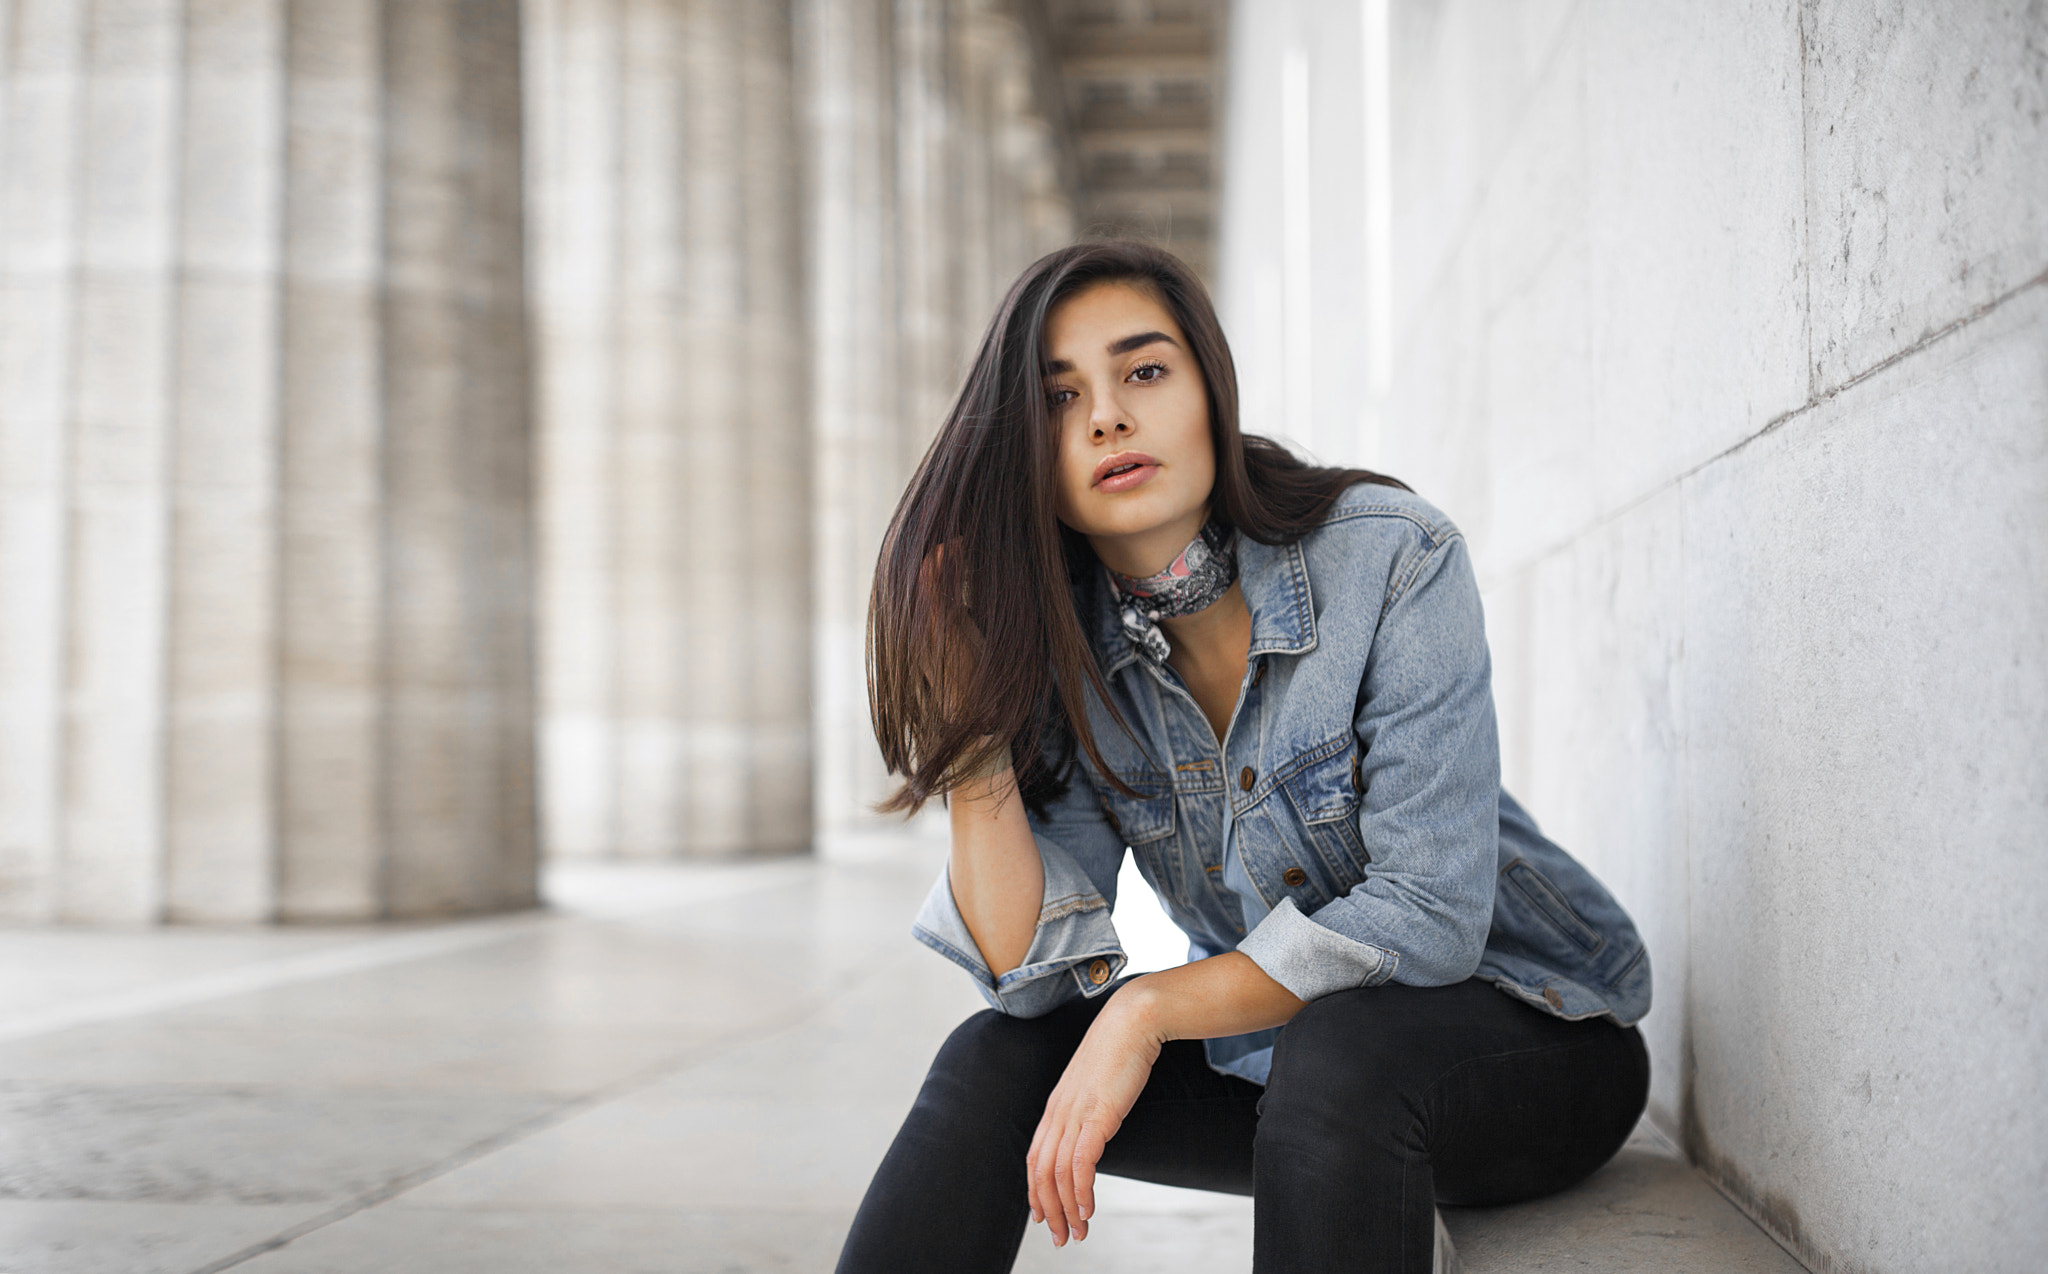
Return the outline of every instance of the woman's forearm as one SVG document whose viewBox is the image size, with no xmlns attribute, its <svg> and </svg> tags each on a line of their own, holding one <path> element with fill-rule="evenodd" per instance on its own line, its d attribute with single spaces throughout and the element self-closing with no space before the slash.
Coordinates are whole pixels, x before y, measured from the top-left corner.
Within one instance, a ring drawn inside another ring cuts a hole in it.
<svg viewBox="0 0 2048 1274">
<path fill-rule="evenodd" d="M 1006 768 L 991 777 L 970 779 L 949 793 L 951 843 L 948 872 L 954 901 L 992 974 L 998 977 L 1022 964 L 1035 934 L 1044 892 L 1043 866 L 1010 770 Z"/>
<path fill-rule="evenodd" d="M 1132 1015 L 1135 1024 L 1162 1042 L 1175 1039 L 1205 1039 L 1246 1033 L 1284 1024 L 1306 1005 L 1241 952 L 1231 952 L 1139 977 L 1119 991 L 1111 1007 Z"/>
</svg>

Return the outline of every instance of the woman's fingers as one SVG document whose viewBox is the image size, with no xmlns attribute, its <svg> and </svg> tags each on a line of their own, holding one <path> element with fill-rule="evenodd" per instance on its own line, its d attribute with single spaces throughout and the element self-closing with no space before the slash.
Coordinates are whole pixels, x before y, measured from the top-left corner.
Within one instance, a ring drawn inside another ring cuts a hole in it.
<svg viewBox="0 0 2048 1274">
<path fill-rule="evenodd" d="M 1054 1156 L 1056 1152 L 1056 1141 L 1048 1145 L 1037 1174 L 1039 1199 L 1045 1222 L 1056 1246 L 1063 1245 L 1070 1233 L 1066 1211 L 1060 1198 L 1054 1174 Z"/>
<path fill-rule="evenodd" d="M 1085 1237 L 1086 1223 L 1081 1212 L 1076 1191 L 1076 1175 L 1075 1154 L 1078 1144 L 1080 1130 L 1078 1121 L 1068 1123 L 1061 1131 L 1061 1137 L 1053 1167 L 1059 1202 L 1068 1230 L 1077 1239 Z"/>
<path fill-rule="evenodd" d="M 1027 1157 L 1027 1178 L 1030 1184 L 1029 1195 L 1035 1214 L 1047 1224 L 1056 1245 L 1063 1244 L 1068 1236 L 1066 1212 L 1058 1194 L 1054 1170 L 1062 1134 L 1060 1111 L 1050 1107 L 1042 1118 L 1031 1149 Z"/>
<path fill-rule="evenodd" d="M 1093 1187 L 1096 1167 L 1106 1146 L 1106 1137 L 1100 1134 L 1094 1124 L 1083 1124 L 1074 1156 L 1074 1175 L 1078 1214 L 1082 1221 L 1084 1238 L 1086 1225 L 1095 1213 L 1095 1199 Z"/>
<path fill-rule="evenodd" d="M 1096 1168 L 1109 1140 L 1119 1126 L 1056 1101 L 1037 1126 L 1026 1156 L 1027 1195 L 1033 1222 L 1045 1221 L 1056 1245 L 1086 1238 L 1096 1205 L 1094 1190 Z"/>
<path fill-rule="evenodd" d="M 1039 1188 L 1038 1169 L 1041 1147 L 1045 1140 L 1050 1116 L 1049 1112 L 1042 1115 L 1027 1152 L 1025 1162 L 1027 1178 L 1027 1199 L 1030 1206 L 1032 1223 L 1036 1223 L 1045 1219 L 1047 1212 L 1043 1195 Z"/>
<path fill-rule="evenodd" d="M 1096 1207 L 1094 1188 L 1097 1164 L 1142 1092 L 1161 1044 L 1139 1018 L 1117 1015 L 1117 1001 L 1112 1001 L 1090 1028 L 1050 1096 L 1026 1154 L 1027 1194 L 1034 1220 L 1044 1219 L 1057 1246 L 1070 1238 L 1085 1239 Z"/>
</svg>

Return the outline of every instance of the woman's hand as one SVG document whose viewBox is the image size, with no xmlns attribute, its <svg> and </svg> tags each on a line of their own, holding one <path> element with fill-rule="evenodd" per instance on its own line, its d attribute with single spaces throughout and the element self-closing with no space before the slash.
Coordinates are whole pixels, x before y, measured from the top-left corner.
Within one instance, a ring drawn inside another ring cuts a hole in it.
<svg viewBox="0 0 2048 1274">
<path fill-rule="evenodd" d="M 1306 1005 L 1241 952 L 1231 952 L 1138 977 L 1117 990 L 1091 1026 L 1051 1095 L 1026 1157 L 1028 1193 L 1033 1219 L 1048 1221 L 1056 1244 L 1085 1237 L 1094 1209 L 1093 1183 L 1096 1163 L 1140 1094 L 1165 1041 L 1237 1035 L 1284 1024 Z"/>
<path fill-rule="evenodd" d="M 1069 1238 L 1084 1239 L 1095 1208 L 1093 1187 L 1096 1164 L 1141 1092 L 1158 1057 L 1165 1037 L 1152 1025 L 1144 1008 L 1148 996 L 1132 993 L 1141 983 L 1135 982 L 1117 991 L 1087 1032 L 1049 1098 L 1026 1158 L 1028 1193 L 1033 1221 L 1047 1221 L 1057 1247 Z"/>
</svg>

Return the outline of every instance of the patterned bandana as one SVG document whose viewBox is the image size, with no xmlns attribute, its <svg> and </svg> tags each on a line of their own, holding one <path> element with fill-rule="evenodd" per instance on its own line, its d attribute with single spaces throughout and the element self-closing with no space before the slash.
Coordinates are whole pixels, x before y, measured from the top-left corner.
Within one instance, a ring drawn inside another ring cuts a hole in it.
<svg viewBox="0 0 2048 1274">
<path fill-rule="evenodd" d="M 1187 615 L 1204 609 L 1218 601 L 1238 577 L 1235 536 L 1212 520 L 1164 570 L 1140 580 L 1107 571 L 1119 597 L 1122 627 L 1127 637 L 1153 660 L 1164 662 L 1172 650 L 1158 620 Z"/>
</svg>

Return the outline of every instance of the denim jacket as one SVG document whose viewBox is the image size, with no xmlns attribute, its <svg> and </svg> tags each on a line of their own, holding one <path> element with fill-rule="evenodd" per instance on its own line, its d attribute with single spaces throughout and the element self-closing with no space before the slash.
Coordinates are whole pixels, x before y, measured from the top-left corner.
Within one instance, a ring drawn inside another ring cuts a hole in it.
<svg viewBox="0 0 2048 1274">
<path fill-rule="evenodd" d="M 1477 976 L 1541 1010 L 1571 1020 L 1603 1015 L 1630 1026 L 1650 1008 L 1650 960 L 1629 917 L 1593 875 L 1553 843 L 1499 784 L 1498 741 L 1480 599 L 1462 534 L 1431 504 L 1398 488 L 1360 483 L 1346 491 L 1319 527 L 1294 545 L 1275 547 L 1238 537 L 1239 578 L 1251 615 L 1250 655 L 1233 715 L 1221 744 L 1178 674 L 1125 637 L 1107 578 L 1078 589 L 1075 600 L 1108 689 L 1135 740 L 1091 696 L 1089 721 L 1102 756 L 1137 795 L 1119 793 L 1082 757 L 1067 792 L 1029 820 L 1045 871 L 1041 915 L 1023 964 L 995 979 L 967 930 L 943 871 L 912 927 L 915 937 L 971 972 L 991 1006 L 1015 1016 L 1039 1016 L 1071 997 L 1101 995 L 1126 963 L 1110 914 L 1125 849 L 1191 943 L 1190 960 L 1240 950 L 1300 999 L 1389 982 L 1434 987 Z M 1206 1042 L 1213 1068 L 1263 1084 L 1277 1029 Z"/>
</svg>

